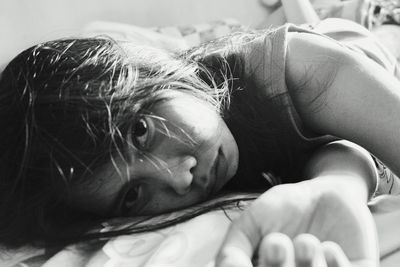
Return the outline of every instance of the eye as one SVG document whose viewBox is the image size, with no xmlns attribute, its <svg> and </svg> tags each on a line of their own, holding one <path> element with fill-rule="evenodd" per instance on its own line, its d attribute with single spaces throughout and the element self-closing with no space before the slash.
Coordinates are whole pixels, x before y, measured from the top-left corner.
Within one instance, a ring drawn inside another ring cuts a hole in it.
<svg viewBox="0 0 400 267">
<path fill-rule="evenodd" d="M 139 148 L 144 149 L 148 148 L 150 142 L 152 130 L 151 129 L 151 121 L 145 117 L 142 117 L 137 120 L 133 125 L 132 138 L 133 143 Z"/>
<path fill-rule="evenodd" d="M 141 191 L 139 186 L 133 186 L 129 188 L 129 189 L 125 194 L 121 207 L 121 210 L 123 214 L 128 214 L 137 204 L 140 198 L 140 191 Z"/>
</svg>

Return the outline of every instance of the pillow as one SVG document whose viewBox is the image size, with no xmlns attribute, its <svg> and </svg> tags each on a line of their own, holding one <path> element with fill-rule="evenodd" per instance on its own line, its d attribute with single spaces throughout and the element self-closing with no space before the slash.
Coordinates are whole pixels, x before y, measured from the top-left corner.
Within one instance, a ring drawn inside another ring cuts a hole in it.
<svg viewBox="0 0 400 267">
<path fill-rule="evenodd" d="M 165 35 L 177 38 L 183 38 L 189 47 L 197 46 L 201 44 L 230 34 L 234 32 L 240 31 L 244 29 L 240 23 L 233 19 L 226 19 L 222 20 L 214 21 L 208 23 L 198 24 L 167 27 L 158 27 L 154 28 L 155 31 Z"/>
<path fill-rule="evenodd" d="M 128 24 L 112 22 L 99 21 L 93 22 L 84 27 L 82 35 L 91 37 L 104 35 L 119 40 L 125 40 L 133 42 L 140 45 L 148 45 L 159 48 L 163 48 L 172 51 L 181 51 L 203 43 L 232 33 L 237 31 L 242 30 L 242 26 L 234 19 L 225 19 L 223 20 L 215 21 L 208 23 L 188 25 L 146 28 Z"/>
<path fill-rule="evenodd" d="M 140 27 L 138 26 L 120 23 L 111 22 L 97 21 L 89 24 L 85 27 L 82 33 L 82 37 L 88 37 L 107 36 L 119 41 L 129 41 L 139 45 L 148 45 L 153 47 L 162 48 L 172 51 L 177 51 L 189 48 L 184 39 L 174 37 L 170 35 L 162 34 L 154 30 Z"/>
</svg>

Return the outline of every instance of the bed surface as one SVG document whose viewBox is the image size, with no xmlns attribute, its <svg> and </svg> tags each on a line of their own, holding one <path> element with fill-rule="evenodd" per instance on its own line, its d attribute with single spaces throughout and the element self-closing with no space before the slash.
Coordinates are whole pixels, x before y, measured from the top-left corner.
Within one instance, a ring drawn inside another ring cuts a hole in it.
<svg viewBox="0 0 400 267">
<path fill-rule="evenodd" d="M 152 267 L 167 266 L 180 267 L 210 267 L 214 266 L 213 260 L 230 223 L 230 219 L 240 215 L 241 209 L 233 209 L 226 212 L 218 210 L 201 215 L 187 222 L 154 232 L 123 236 L 112 239 L 93 251 L 83 250 L 77 245 L 66 248 L 52 256 L 45 255 L 45 251 L 28 248 L 24 248 L 19 251 L 9 251 L 3 250 L 0 254 L 0 266 L 5 267 L 17 266 L 31 267 L 44 265 L 46 267 L 88 266 L 121 267 L 137 267 L 141 266 Z M 378 230 L 381 254 L 381 267 L 398 267 L 400 260 L 400 229 L 399 225 L 400 219 L 400 196 L 385 196 L 377 199 L 370 204 Z"/>
</svg>

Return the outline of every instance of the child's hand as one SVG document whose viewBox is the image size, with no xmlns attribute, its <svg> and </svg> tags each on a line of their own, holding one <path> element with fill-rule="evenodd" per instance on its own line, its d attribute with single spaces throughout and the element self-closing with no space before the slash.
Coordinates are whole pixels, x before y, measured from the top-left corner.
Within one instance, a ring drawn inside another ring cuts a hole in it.
<svg viewBox="0 0 400 267">
<path fill-rule="evenodd" d="M 295 266 L 302 267 L 320 267 L 324 266 L 331 267 L 350 267 L 351 263 L 342 250 L 340 246 L 335 243 L 330 241 L 320 242 L 314 235 L 308 234 L 301 234 L 292 240 L 287 236 L 281 233 L 271 233 L 263 238 L 261 245 L 260 243 L 258 265 L 263 267 L 272 266 L 276 267 L 280 266 L 289 267 Z"/>
<path fill-rule="evenodd" d="M 272 233 L 265 236 L 259 246 L 259 254 L 255 266 L 264 267 L 320 267 L 324 266 L 329 267 L 350 267 L 351 263 L 342 250 L 340 246 L 335 243 L 330 241 L 320 242 L 314 235 L 308 234 L 301 234 L 292 240 L 287 235 L 280 233 Z M 239 249 L 233 249 L 231 248 L 229 260 L 221 266 L 239 266 L 243 267 L 252 266 L 249 258 Z"/>
<path fill-rule="evenodd" d="M 284 267 L 327 266 L 347 267 L 352 266 L 372 267 L 379 266 L 378 250 L 375 226 L 371 215 L 365 203 L 341 194 L 336 191 L 317 187 L 312 180 L 297 184 L 276 186 L 259 197 L 243 214 L 240 218 L 232 223 L 225 240 L 216 259 L 216 266 L 245 267 L 252 266 L 251 259 L 254 253 L 259 255 L 258 266 L 280 266 Z M 350 203 L 349 200 L 355 200 Z"/>
</svg>

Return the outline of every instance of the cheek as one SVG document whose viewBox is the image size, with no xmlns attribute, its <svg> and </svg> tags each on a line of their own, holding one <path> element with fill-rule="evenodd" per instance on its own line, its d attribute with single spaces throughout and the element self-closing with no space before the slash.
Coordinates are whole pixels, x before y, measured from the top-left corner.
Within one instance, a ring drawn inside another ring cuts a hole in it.
<svg viewBox="0 0 400 267">
<path fill-rule="evenodd" d="M 208 113 L 204 112 L 205 113 L 199 113 L 195 119 L 196 125 L 195 123 L 196 130 L 197 130 L 199 134 L 210 135 L 217 132 L 219 129 L 219 119 L 216 114 L 209 112 Z"/>
<path fill-rule="evenodd" d="M 191 135 L 199 138 L 200 139 L 206 139 L 214 135 L 218 131 L 220 122 L 220 118 L 218 114 L 214 111 L 204 107 L 200 105 L 199 109 L 194 107 L 189 109 L 183 109 L 181 115 L 182 128 L 186 128 L 186 129 Z"/>
<path fill-rule="evenodd" d="M 156 193 L 154 197 L 150 198 L 141 210 L 137 213 L 134 215 L 152 215 L 161 214 L 161 213 L 174 211 L 176 209 L 182 208 L 182 202 L 178 202 L 173 198 L 170 197 L 166 197 L 163 193 Z"/>
<path fill-rule="evenodd" d="M 211 104 L 187 94 L 182 93 L 175 93 L 173 97 L 166 101 L 158 104 L 153 108 L 152 113 L 164 119 L 167 124 L 170 131 L 184 135 L 188 135 L 192 137 L 197 137 L 201 139 L 210 137 L 208 136 L 218 130 L 220 117 L 215 108 Z"/>
<path fill-rule="evenodd" d="M 171 191 L 167 188 L 154 186 L 156 187 L 151 190 L 146 191 L 148 195 L 147 198 L 146 203 L 141 210 L 134 215 L 152 215 L 179 210 L 186 208 L 205 200 L 201 193 L 194 190 L 190 192 L 184 196 L 179 196 L 175 193 Z"/>
</svg>

